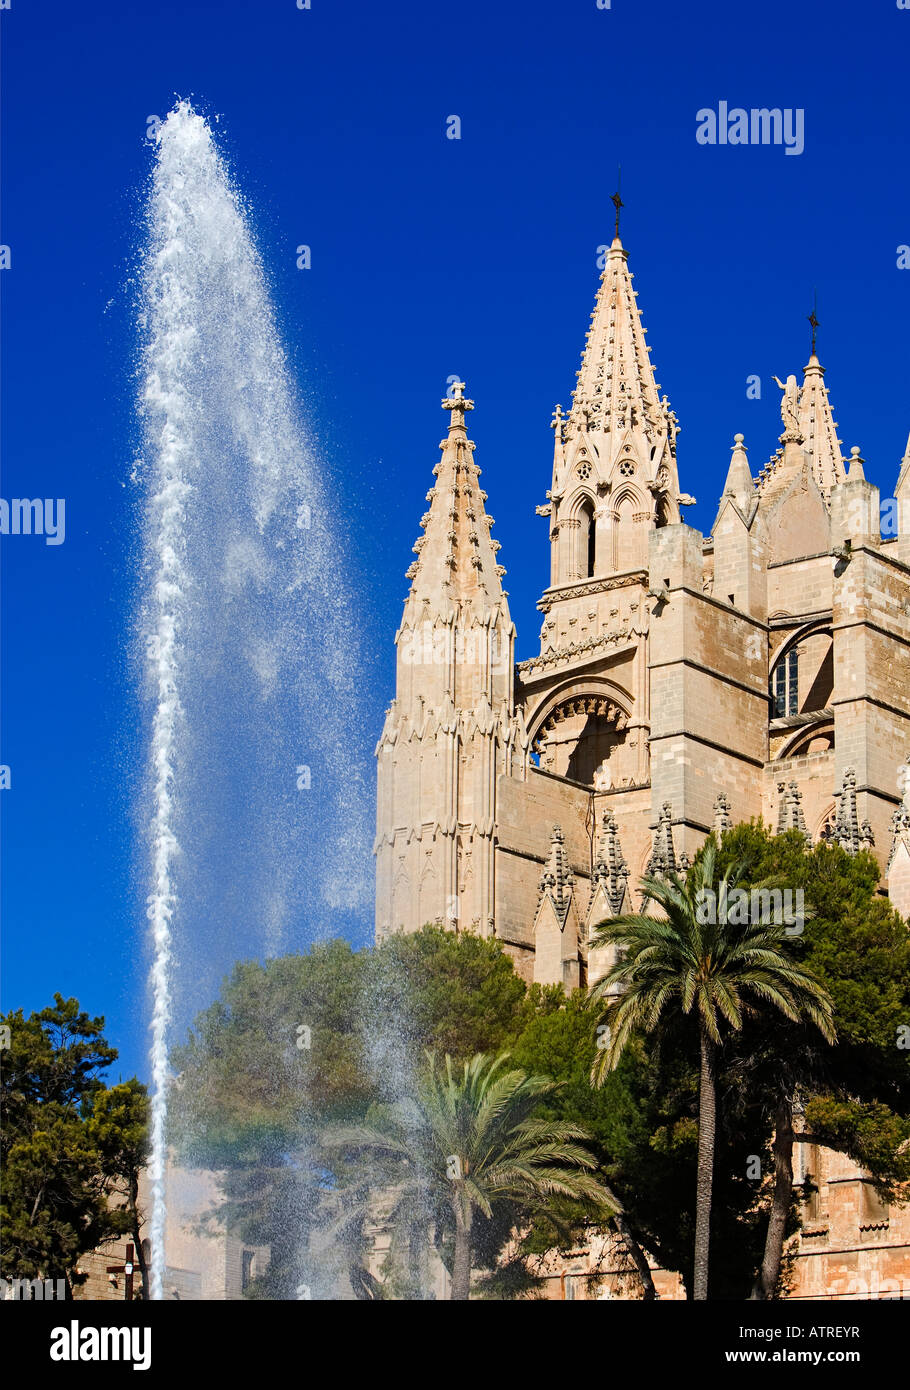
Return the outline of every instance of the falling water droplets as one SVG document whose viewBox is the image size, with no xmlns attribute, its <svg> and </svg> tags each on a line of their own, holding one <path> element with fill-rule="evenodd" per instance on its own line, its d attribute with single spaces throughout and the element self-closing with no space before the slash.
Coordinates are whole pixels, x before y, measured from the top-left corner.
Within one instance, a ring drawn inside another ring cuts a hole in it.
<svg viewBox="0 0 910 1390">
<path fill-rule="evenodd" d="M 324 474 L 302 424 L 260 262 L 243 207 L 203 118 L 181 101 L 160 128 L 148 206 L 141 290 L 143 464 L 139 472 L 145 493 L 141 627 L 151 710 L 149 771 L 146 788 L 150 884 L 147 905 L 153 952 L 151 1191 L 152 1298 L 164 1297 L 169 1049 L 172 1030 L 213 998 L 222 975 L 236 960 L 267 956 L 343 930 L 346 914 L 365 914 L 371 895 L 369 825 L 372 806 L 356 675 L 360 665 L 345 560 L 326 503 Z M 298 790 L 297 767 L 312 769 L 307 791 Z"/>
</svg>

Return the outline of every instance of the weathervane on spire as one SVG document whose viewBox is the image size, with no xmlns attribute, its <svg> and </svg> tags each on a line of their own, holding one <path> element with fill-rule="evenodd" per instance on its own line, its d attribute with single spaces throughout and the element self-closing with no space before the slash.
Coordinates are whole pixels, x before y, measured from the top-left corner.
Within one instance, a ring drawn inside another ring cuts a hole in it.
<svg viewBox="0 0 910 1390">
<path fill-rule="evenodd" d="M 808 317 L 808 321 L 811 327 L 812 332 L 811 337 L 811 355 L 815 357 L 816 353 L 817 330 L 820 325 L 817 316 L 817 291 L 814 294 L 814 301 L 812 313 Z"/>
<path fill-rule="evenodd" d="M 620 215 L 620 211 L 624 204 L 622 201 L 620 193 L 621 185 L 621 165 L 619 165 L 618 170 L 617 191 L 610 197 L 615 209 L 615 238 L 619 239 Z"/>
</svg>

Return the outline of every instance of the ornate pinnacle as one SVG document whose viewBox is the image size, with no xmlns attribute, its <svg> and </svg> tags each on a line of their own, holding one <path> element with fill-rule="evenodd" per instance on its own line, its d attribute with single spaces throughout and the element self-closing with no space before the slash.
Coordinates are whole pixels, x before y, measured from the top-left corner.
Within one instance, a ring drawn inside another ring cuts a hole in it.
<svg viewBox="0 0 910 1390">
<path fill-rule="evenodd" d="M 592 880 L 592 895 L 596 884 L 601 884 L 613 913 L 620 913 L 624 898 L 626 885 L 630 872 L 622 852 L 617 825 L 612 811 L 604 810 L 602 820 L 602 831 Z"/>
<path fill-rule="evenodd" d="M 851 767 L 844 770 L 841 789 L 837 796 L 838 808 L 834 832 L 835 841 L 851 855 L 855 855 L 859 849 L 867 849 L 874 846 L 874 837 L 870 823 L 866 818 L 860 823 L 858 819 L 855 769 Z"/>
<path fill-rule="evenodd" d="M 729 800 L 725 793 L 721 792 L 717 797 L 714 804 L 714 822 L 713 829 L 718 843 L 727 831 L 732 828 L 732 819 Z"/>
<path fill-rule="evenodd" d="M 808 831 L 801 805 L 802 794 L 796 782 L 792 780 L 788 783 L 778 782 L 777 787 L 779 800 L 778 807 L 778 822 L 777 833 L 781 834 L 788 830 L 798 830 L 811 845 L 811 836 Z"/>
<path fill-rule="evenodd" d="M 673 840 L 672 821 L 672 805 L 666 801 L 662 807 L 655 830 L 652 853 L 647 866 L 647 874 L 657 877 L 664 877 L 678 869 Z"/>
<path fill-rule="evenodd" d="M 464 424 L 463 418 L 464 412 L 474 409 L 474 402 L 464 397 L 465 382 L 456 381 L 451 384 L 450 393 L 441 402 L 442 408 L 453 412 L 450 428 L 458 423 Z M 456 419 L 456 414 L 460 415 L 461 419 Z"/>
<path fill-rule="evenodd" d="M 570 869 L 568 857 L 565 847 L 564 834 L 560 825 L 555 824 L 552 831 L 549 856 L 539 883 L 539 901 L 548 893 L 556 910 L 564 919 L 567 914 L 575 881 Z"/>
</svg>

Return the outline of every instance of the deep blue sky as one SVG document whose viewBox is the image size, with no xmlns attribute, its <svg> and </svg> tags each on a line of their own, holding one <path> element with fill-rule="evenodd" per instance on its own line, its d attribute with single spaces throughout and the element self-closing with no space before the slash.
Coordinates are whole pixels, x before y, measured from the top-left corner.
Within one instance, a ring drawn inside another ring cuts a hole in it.
<svg viewBox="0 0 910 1390">
<path fill-rule="evenodd" d="M 3 540 L 3 762 L 12 766 L 12 789 L 3 793 L 3 1007 L 40 1008 L 58 989 L 105 1016 L 125 1073 L 145 1073 L 147 965 L 131 795 L 142 756 L 139 714 L 124 653 L 135 568 L 132 411 L 134 344 L 129 283 L 152 148 L 144 142 L 147 120 L 186 95 L 217 122 L 218 139 L 249 202 L 291 355 L 356 556 L 377 735 L 393 686 L 393 639 L 444 418 L 438 406 L 450 373 L 463 374 L 477 407 L 471 419 L 524 657 L 533 650 L 540 622 L 534 606 L 549 573 L 546 523 L 533 514 L 549 483 L 553 403 L 567 404 L 596 286 L 595 248 L 610 237 L 617 162 L 622 161 L 623 231 L 660 380 L 681 421 L 681 485 L 700 499 L 688 520 L 709 529 L 735 431 L 744 431 L 756 472 L 776 446 L 779 395 L 769 378 L 801 370 L 808 352 L 807 315 L 818 287 L 821 353 L 846 449 L 859 442 L 871 477 L 890 493 L 910 426 L 907 317 L 910 271 L 897 270 L 897 246 L 910 242 L 907 91 L 910 15 L 890 0 L 746 4 L 619 0 L 599 11 L 594 0 L 313 2 L 304 12 L 291 0 L 15 3 L 2 17 L 3 242 L 12 246 L 12 269 L 3 273 L 3 497 L 66 497 L 67 537 L 58 548 L 24 537 Z M 695 111 L 719 103 L 805 109 L 806 150 L 796 158 L 780 149 L 697 145 Z M 746 400 L 746 376 L 762 375 L 763 400 Z M 312 246 L 312 270 L 295 269 L 297 244 Z M 462 117 L 462 140 L 444 138 L 448 115 Z"/>
</svg>

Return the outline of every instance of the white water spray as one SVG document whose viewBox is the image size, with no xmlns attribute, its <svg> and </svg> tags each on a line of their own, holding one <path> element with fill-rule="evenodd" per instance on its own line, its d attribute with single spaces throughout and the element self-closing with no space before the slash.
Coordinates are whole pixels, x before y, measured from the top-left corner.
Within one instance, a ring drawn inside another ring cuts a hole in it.
<svg viewBox="0 0 910 1390">
<path fill-rule="evenodd" d="M 172 1020 L 211 1000 L 216 980 L 236 959 L 275 954 L 290 936 L 338 934 L 338 914 L 365 909 L 371 895 L 369 841 L 372 800 L 358 746 L 367 723 L 357 715 L 359 661 L 339 542 L 328 516 L 319 469 L 303 432 L 261 265 L 242 207 L 204 120 L 181 102 L 160 128 L 141 285 L 143 459 L 138 474 L 146 489 L 142 629 L 153 705 L 149 786 L 151 880 L 147 909 L 152 938 L 151 1295 L 164 1297 L 169 1046 Z"/>
</svg>

